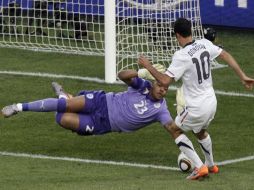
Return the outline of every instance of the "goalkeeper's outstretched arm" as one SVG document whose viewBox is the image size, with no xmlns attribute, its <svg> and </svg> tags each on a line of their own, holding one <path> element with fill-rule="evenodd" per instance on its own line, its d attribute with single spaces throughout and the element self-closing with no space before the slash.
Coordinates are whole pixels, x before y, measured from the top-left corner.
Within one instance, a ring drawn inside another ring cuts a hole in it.
<svg viewBox="0 0 254 190">
<path fill-rule="evenodd" d="M 118 78 L 128 85 L 131 85 L 133 81 L 133 78 L 137 77 L 138 75 L 137 71 L 133 70 L 122 70 L 124 71 L 120 71 L 118 74 Z"/>
<path fill-rule="evenodd" d="M 133 78 L 137 77 L 152 81 L 156 80 L 151 74 L 148 69 L 144 69 L 146 68 L 142 69 L 137 70 L 139 71 L 131 70 L 124 70 L 118 73 L 118 78 L 124 82 L 128 85 L 131 85 L 133 81 Z M 164 73 L 165 71 L 165 67 L 163 65 L 159 64 L 155 64 L 150 67 L 153 67 L 157 72 L 161 73 Z"/>
</svg>

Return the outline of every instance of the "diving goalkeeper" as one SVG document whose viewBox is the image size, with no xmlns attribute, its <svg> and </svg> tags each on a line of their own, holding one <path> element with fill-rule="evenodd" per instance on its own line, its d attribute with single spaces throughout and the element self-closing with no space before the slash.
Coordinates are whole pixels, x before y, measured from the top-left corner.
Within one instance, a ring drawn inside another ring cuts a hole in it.
<svg viewBox="0 0 254 190">
<path fill-rule="evenodd" d="M 119 72 L 118 77 L 128 85 L 128 90 L 123 92 L 115 93 L 111 92 L 107 93 L 103 91 L 81 91 L 77 96 L 73 97 L 66 93 L 58 83 L 54 82 L 53 81 L 52 86 L 56 94 L 60 98 L 49 98 L 26 103 L 20 103 L 7 106 L 2 109 L 2 115 L 7 118 L 21 112 L 56 112 L 56 122 L 65 129 L 68 129 L 80 135 L 98 135 L 113 132 L 130 132 L 135 131 L 148 125 L 155 122 L 160 122 L 163 127 L 167 128 L 174 123 L 167 107 L 166 101 L 164 98 L 168 89 L 164 87 L 156 81 L 151 82 L 138 77 L 140 76 L 150 78 L 149 72 L 142 70 L 139 73 L 133 70 L 127 70 Z"/>
</svg>

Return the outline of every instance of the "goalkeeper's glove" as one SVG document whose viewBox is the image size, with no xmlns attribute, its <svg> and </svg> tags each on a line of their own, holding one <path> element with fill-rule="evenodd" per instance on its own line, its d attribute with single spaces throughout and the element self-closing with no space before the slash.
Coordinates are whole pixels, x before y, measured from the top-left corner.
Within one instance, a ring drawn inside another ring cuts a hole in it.
<svg viewBox="0 0 254 190">
<path fill-rule="evenodd" d="M 166 70 L 165 66 L 161 64 L 154 64 L 153 67 L 159 72 L 164 73 Z"/>
<path fill-rule="evenodd" d="M 139 69 L 138 72 L 138 76 L 141 78 L 149 80 L 155 80 L 155 79 L 147 69 L 143 68 L 144 69 Z M 154 64 L 153 67 L 158 71 L 162 73 L 164 73 L 166 69 L 165 69 L 164 65 L 158 64 Z"/>
<path fill-rule="evenodd" d="M 176 108 L 177 114 L 179 114 L 184 110 L 185 106 L 185 101 L 183 91 L 183 87 L 181 87 L 177 89 L 176 94 Z"/>
</svg>

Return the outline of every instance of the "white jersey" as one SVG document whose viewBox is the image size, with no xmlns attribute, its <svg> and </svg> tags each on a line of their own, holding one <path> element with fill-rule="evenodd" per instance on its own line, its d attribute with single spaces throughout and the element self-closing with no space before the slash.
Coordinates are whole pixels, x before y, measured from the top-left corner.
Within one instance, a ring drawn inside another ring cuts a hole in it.
<svg viewBox="0 0 254 190">
<path fill-rule="evenodd" d="M 193 43 L 188 44 L 183 48 L 175 52 L 173 56 L 171 65 L 169 67 L 166 72 L 166 74 L 173 78 L 177 81 L 181 78 L 183 83 L 183 93 L 185 98 L 185 102 L 188 107 L 195 107 L 201 105 L 208 96 L 214 96 L 214 92 L 213 87 L 211 71 L 211 60 L 215 59 L 220 54 L 222 50 L 220 47 L 216 46 L 211 42 L 205 39 L 200 39 L 202 40 L 198 40 L 191 42 Z"/>
<path fill-rule="evenodd" d="M 197 133 L 202 129 L 207 128 L 209 124 L 214 117 L 216 110 L 217 106 L 217 102 L 213 87 L 212 77 L 211 72 L 211 60 L 215 59 L 223 50 L 217 46 L 213 45 L 213 43 L 205 39 L 201 39 L 188 44 L 184 47 L 174 53 L 171 64 L 165 73 L 176 81 L 182 78 L 183 86 L 183 93 L 185 101 L 186 109 L 180 114 L 176 116 L 175 122 L 182 130 L 186 131 L 191 130 L 195 133 Z"/>
</svg>

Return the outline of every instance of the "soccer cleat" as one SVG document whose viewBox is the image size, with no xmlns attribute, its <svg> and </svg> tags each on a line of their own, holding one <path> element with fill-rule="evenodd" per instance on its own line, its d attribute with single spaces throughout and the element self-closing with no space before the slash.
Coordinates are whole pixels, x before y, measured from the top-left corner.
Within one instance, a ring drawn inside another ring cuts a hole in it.
<svg viewBox="0 0 254 190">
<path fill-rule="evenodd" d="M 197 180 L 203 177 L 209 176 L 208 175 L 209 171 L 208 172 L 208 167 L 205 165 L 203 165 L 203 166 L 198 169 L 199 168 L 195 168 L 193 172 L 192 171 L 191 175 L 188 176 L 187 179 L 192 180 Z"/>
<path fill-rule="evenodd" d="M 216 165 L 213 166 L 208 168 L 209 169 L 209 173 L 215 173 L 213 174 L 218 173 L 219 173 L 219 167 Z"/>
<path fill-rule="evenodd" d="M 59 96 L 63 94 L 65 94 L 65 93 L 61 85 L 56 82 L 52 82 L 52 87 L 56 95 Z"/>
<path fill-rule="evenodd" d="M 66 93 L 63 89 L 61 85 L 56 82 L 52 82 L 52 87 L 54 91 L 58 98 L 62 98 L 69 99 L 73 97 L 71 94 Z"/>
<path fill-rule="evenodd" d="M 19 112 L 18 108 L 16 104 L 12 104 L 14 105 L 5 106 L 2 110 L 3 111 L 1 111 L 3 116 L 7 118 L 18 113 Z"/>
</svg>

